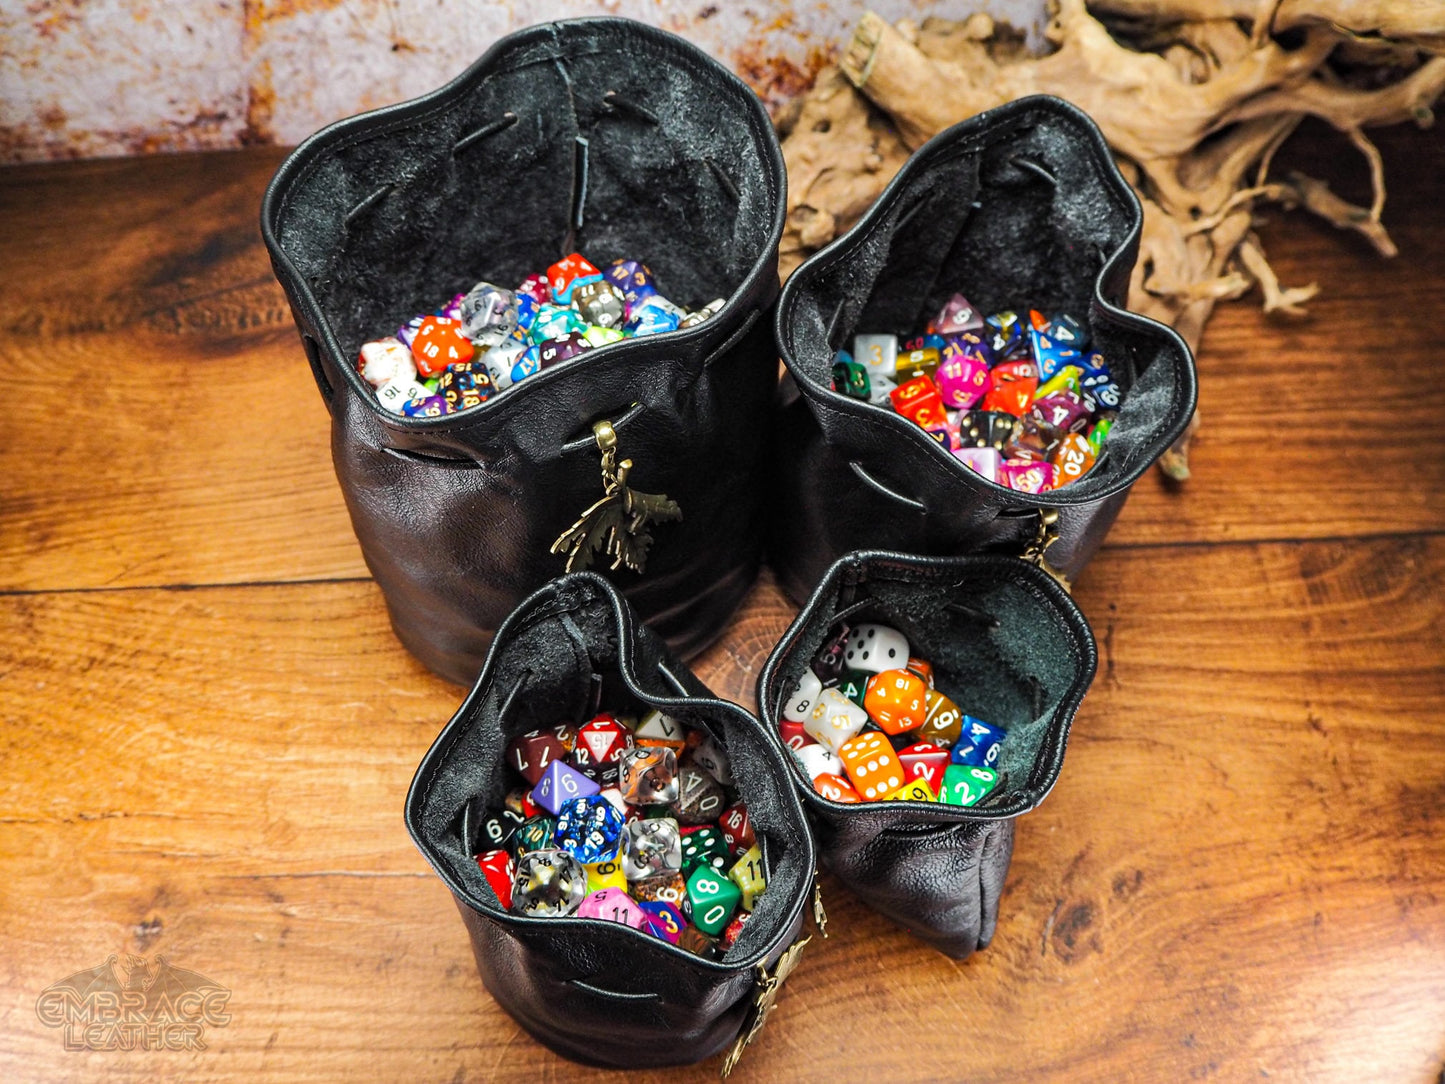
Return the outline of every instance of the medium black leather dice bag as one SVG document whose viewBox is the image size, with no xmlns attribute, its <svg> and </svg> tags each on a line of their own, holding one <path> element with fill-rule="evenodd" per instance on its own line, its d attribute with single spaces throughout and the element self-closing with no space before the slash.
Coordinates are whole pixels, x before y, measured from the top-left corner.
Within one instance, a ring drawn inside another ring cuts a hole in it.
<svg viewBox="0 0 1445 1084">
<path fill-rule="evenodd" d="M 777 341 L 787 370 L 777 436 L 781 469 L 774 474 L 770 556 L 789 595 L 801 602 L 832 561 L 853 549 L 872 548 L 941 555 L 984 551 L 1017 554 L 1037 535 L 1041 513 L 1054 520 L 1048 563 L 1072 581 L 1097 549 L 1136 480 L 1182 433 L 1194 408 L 1196 389 L 1192 357 L 1175 331 L 1122 309 L 1142 223 L 1140 204 L 1118 171 L 1098 128 L 1083 112 L 1055 97 L 1030 97 L 984 112 L 941 133 L 913 155 L 857 225 L 794 271 L 778 300 Z M 925 322 L 957 291 L 982 311 L 1066 312 L 1087 320 L 1124 398 L 1098 463 L 1082 478 L 1057 490 L 1031 496 L 988 481 L 960 462 L 918 426 L 889 409 L 830 390 L 833 356 L 859 333 L 921 334 Z"/>
<path fill-rule="evenodd" d="M 1059 584 L 1032 563 L 1001 555 L 930 558 L 882 552 L 857 552 L 840 559 L 828 571 L 768 659 L 759 679 L 758 696 L 763 725 L 776 733 L 782 708 L 820 648 L 844 625 L 881 622 L 906 636 L 911 654 L 932 662 L 935 687 L 967 714 L 1005 728 L 997 788 L 968 808 L 930 802 L 878 801 L 845 805 L 822 797 L 794 761 L 790 768 L 810 814 L 822 863 L 868 905 L 950 957 L 963 958 L 991 941 L 1013 846 L 1015 818 L 1035 807 L 1049 793 L 1061 770 L 1070 723 L 1097 669 L 1095 644 L 1085 619 Z"/>
<path fill-rule="evenodd" d="M 597 423 L 611 423 L 618 461 L 631 460 L 629 486 L 676 501 L 682 519 L 656 523 L 642 574 L 597 563 L 676 650 L 689 655 L 716 637 L 755 577 L 763 541 L 761 471 L 776 387 L 776 355 L 768 313 L 778 291 L 776 249 L 783 225 L 785 176 L 778 142 L 763 105 L 740 80 L 696 48 L 667 32 L 622 19 L 585 19 L 534 26 L 503 38 L 457 80 L 422 98 L 339 122 L 309 139 L 282 164 L 265 197 L 261 228 L 332 422 L 334 464 L 358 539 L 401 641 L 431 669 L 460 684 L 474 680 L 494 629 L 519 600 L 567 566 L 552 544 L 604 494 Z M 648 264 L 662 295 L 692 308 L 723 297 L 723 310 L 694 328 L 624 341 L 550 367 L 465 413 L 412 419 L 383 410 L 356 371 L 359 348 L 482 280 L 509 288 L 575 250 L 599 266 L 623 257 Z"/>
<path fill-rule="evenodd" d="M 414 841 L 451 890 L 469 932 L 481 977 L 490 994 L 528 1033 L 558 1053 L 584 1063 L 621 1068 L 687 1064 L 704 1059 L 753 1034 L 801 950 L 800 932 L 814 884 L 815 852 L 780 741 L 744 709 L 715 697 L 636 616 L 612 585 L 592 573 L 564 576 L 526 598 L 500 627 L 475 687 L 424 757 L 407 798 L 406 823 Z M 504 910 L 473 857 L 487 845 L 465 838 L 480 809 L 501 808 L 510 770 L 504 760 L 509 740 L 534 729 L 587 721 L 600 707 L 614 711 L 658 709 L 722 742 L 763 855 L 767 885 L 737 940 L 720 960 L 708 960 L 622 924 L 593 919 L 527 917 Z"/>
</svg>

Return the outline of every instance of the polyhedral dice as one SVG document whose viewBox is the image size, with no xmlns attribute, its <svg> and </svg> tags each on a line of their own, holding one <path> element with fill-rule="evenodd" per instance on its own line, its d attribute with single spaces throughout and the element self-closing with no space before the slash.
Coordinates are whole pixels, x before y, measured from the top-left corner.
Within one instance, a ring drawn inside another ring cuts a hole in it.
<svg viewBox="0 0 1445 1084">
<path fill-rule="evenodd" d="M 864 401 L 869 400 L 871 387 L 868 373 L 865 367 L 859 363 L 849 360 L 837 360 L 832 366 L 832 381 L 834 390 Z"/>
<path fill-rule="evenodd" d="M 861 798 L 866 801 L 882 800 L 905 782 L 904 770 L 887 737 L 876 731 L 866 731 L 845 742 L 837 753 L 849 777 Z"/>
<path fill-rule="evenodd" d="M 877 674 L 868 686 L 863 705 L 869 717 L 887 734 L 896 735 L 921 727 L 926 719 L 925 696 L 929 690 L 925 682 L 916 675 L 904 669 L 890 669 Z"/>
<path fill-rule="evenodd" d="M 1113 417 L 1103 417 L 1096 422 L 1088 434 L 1088 442 L 1096 457 L 1101 454 L 1106 439 L 1114 423 Z"/>
<path fill-rule="evenodd" d="M 578 286 L 575 291 L 573 303 L 579 312 L 589 324 L 607 328 L 620 328 L 624 322 L 626 303 L 621 291 L 610 282 L 600 280 Z"/>
<path fill-rule="evenodd" d="M 566 305 L 573 301 L 573 292 L 576 288 L 591 282 L 601 281 L 602 277 L 601 272 L 581 255 L 575 252 L 551 265 L 547 270 L 547 274 L 550 296 L 554 303 Z"/>
<path fill-rule="evenodd" d="M 681 838 L 683 876 L 689 876 L 699 867 L 706 867 L 722 873 L 730 857 L 727 845 L 719 829 L 713 826 L 704 826 L 684 833 Z"/>
<path fill-rule="evenodd" d="M 586 875 L 581 865 L 570 854 L 558 849 L 542 849 L 528 852 L 518 857 L 513 884 L 512 911 L 532 917 L 556 917 L 569 915 L 576 911 L 586 894 Z"/>
<path fill-rule="evenodd" d="M 751 917 L 750 911 L 740 910 L 733 917 L 724 931 L 721 938 L 723 945 L 730 948 L 735 944 L 742 931 L 747 919 Z"/>
<path fill-rule="evenodd" d="M 510 844 L 518 829 L 525 821 L 525 815 L 504 808 L 501 812 L 486 816 L 478 827 L 478 838 L 470 844 L 480 848 L 491 849 L 505 848 Z"/>
<path fill-rule="evenodd" d="M 691 762 L 706 771 L 718 782 L 724 785 L 731 785 L 734 781 L 728 753 L 722 742 L 712 734 L 706 734 L 698 745 L 692 750 Z"/>
<path fill-rule="evenodd" d="M 911 420 L 947 450 L 951 451 L 959 445 L 956 429 L 951 425 L 940 400 L 936 396 L 917 405 L 911 415 Z"/>
<path fill-rule="evenodd" d="M 819 775 L 830 774 L 842 774 L 843 766 L 836 753 L 827 745 L 816 742 L 801 748 L 792 749 L 792 753 L 807 778 L 816 779 Z"/>
<path fill-rule="evenodd" d="M 718 825 L 725 842 L 732 853 L 738 854 L 753 846 L 756 841 L 747 810 L 741 802 L 723 812 L 718 821 Z"/>
<path fill-rule="evenodd" d="M 992 370 L 990 376 L 990 386 L 981 403 L 982 410 L 986 412 L 1005 413 L 1017 417 L 1029 410 L 1038 382 L 1037 368 L 1033 363 L 1025 361 L 1014 361 L 1001 364 Z"/>
<path fill-rule="evenodd" d="M 810 744 L 816 744 L 815 739 L 808 735 L 802 722 L 785 719 L 779 723 L 779 732 L 780 738 L 785 746 L 791 749 L 799 749 Z"/>
<path fill-rule="evenodd" d="M 965 446 L 972 446 L 978 448 L 991 448 L 1000 453 L 1012 435 L 1016 421 L 1015 417 L 1009 413 L 983 410 L 968 412 L 960 426 L 961 443 Z"/>
<path fill-rule="evenodd" d="M 976 473 L 991 482 L 998 482 L 1003 459 L 999 451 L 991 447 L 960 447 L 954 451 L 953 455 Z"/>
<path fill-rule="evenodd" d="M 605 787 L 600 791 L 598 796 L 605 799 L 626 816 L 629 807 L 627 805 L 619 789 L 615 786 Z"/>
<path fill-rule="evenodd" d="M 610 264 L 605 277 L 622 292 L 626 305 L 631 306 L 657 293 L 650 271 L 646 266 L 636 261 L 618 260 Z"/>
<path fill-rule="evenodd" d="M 578 907 L 576 913 L 578 917 L 595 919 L 617 923 L 641 930 L 647 929 L 646 913 L 641 909 L 640 905 L 625 892 L 615 887 L 608 888 L 587 894 Z"/>
<path fill-rule="evenodd" d="M 903 352 L 895 361 L 896 377 L 901 381 L 907 381 L 923 375 L 932 378 L 939 368 L 941 360 L 940 352 L 933 348 L 924 348 Z"/>
<path fill-rule="evenodd" d="M 1030 416 L 1037 419 L 1043 432 L 1053 440 L 1058 440 L 1065 434 L 1083 429 L 1089 421 L 1089 411 L 1078 394 L 1065 390 L 1035 400 L 1029 412 Z"/>
<path fill-rule="evenodd" d="M 623 815 L 606 800 L 595 794 L 564 801 L 558 810 L 554 837 L 557 847 L 570 853 L 584 865 L 600 863 L 617 856 L 625 827 Z"/>
<path fill-rule="evenodd" d="M 547 276 L 541 273 L 533 273 L 526 276 L 514 293 L 519 297 L 525 296 L 529 298 L 537 305 L 551 301 L 550 292 Z"/>
<path fill-rule="evenodd" d="M 934 378 L 943 404 L 947 407 L 961 409 L 970 409 L 982 398 L 990 383 L 990 371 L 988 365 L 980 358 L 964 355 L 959 355 L 943 359 Z"/>
<path fill-rule="evenodd" d="M 359 357 L 359 371 L 364 380 L 375 389 L 393 380 L 415 381 L 417 376 L 415 362 L 410 350 L 396 338 L 389 337 L 363 344 Z"/>
<path fill-rule="evenodd" d="M 411 343 L 411 348 L 418 372 L 424 376 L 437 375 L 449 365 L 471 360 L 475 352 L 472 342 L 464 335 L 458 322 L 437 316 L 426 316 L 422 320 Z"/>
<path fill-rule="evenodd" d="M 722 955 L 718 939 L 710 936 L 703 932 L 693 925 L 688 925 L 683 931 L 679 939 L 678 946 L 702 958 L 715 960 Z"/>
<path fill-rule="evenodd" d="M 534 300 L 528 295 L 518 293 L 517 298 L 517 323 L 509 339 L 527 344 L 531 342 L 531 331 L 537 315 L 542 305 L 550 305 L 550 302 L 545 295 L 541 301 Z"/>
<path fill-rule="evenodd" d="M 913 779 L 906 782 L 896 790 L 884 798 L 888 801 L 907 801 L 930 802 L 938 800 L 936 793 L 926 779 Z"/>
<path fill-rule="evenodd" d="M 519 856 L 534 850 L 549 849 L 554 848 L 555 818 L 542 813 L 528 818 L 518 828 L 511 841 L 512 848 Z"/>
<path fill-rule="evenodd" d="M 1056 446 L 1049 460 L 1054 472 L 1054 485 L 1056 489 L 1080 478 L 1093 467 L 1096 457 L 1089 440 L 1080 433 L 1069 433 Z"/>
<path fill-rule="evenodd" d="M 1082 380 L 1080 395 L 1089 411 L 1117 410 L 1121 400 L 1121 392 L 1118 386 L 1106 372 L 1086 375 Z"/>
<path fill-rule="evenodd" d="M 900 383 L 889 394 L 894 409 L 898 414 L 911 420 L 920 408 L 932 405 L 942 409 L 942 401 L 935 385 L 927 376 L 917 376 L 905 382 Z"/>
<path fill-rule="evenodd" d="M 932 663 L 925 659 L 917 656 L 910 656 L 902 667 L 921 678 L 931 690 L 934 683 Z"/>
<path fill-rule="evenodd" d="M 1009 310 L 987 317 L 985 322 L 988 342 L 995 355 L 1001 358 L 1007 357 L 1024 345 L 1025 341 L 1024 330 L 1017 313 Z"/>
<path fill-rule="evenodd" d="M 875 405 L 890 407 L 892 403 L 891 396 L 892 392 L 896 387 L 896 381 L 891 377 L 878 372 L 869 372 L 869 392 L 868 401 Z"/>
<path fill-rule="evenodd" d="M 589 893 L 598 891 L 611 887 L 626 891 L 628 884 L 619 856 L 602 862 L 583 865 L 587 875 L 587 889 Z"/>
<path fill-rule="evenodd" d="M 678 796 L 670 806 L 679 824 L 706 824 L 715 822 L 725 807 L 726 795 L 721 785 L 709 774 L 697 767 L 688 765 L 679 768 L 677 778 Z"/>
<path fill-rule="evenodd" d="M 863 670 L 850 668 L 845 670 L 838 681 L 837 690 L 854 703 L 863 706 L 869 680 L 874 676 L 871 672 Z"/>
<path fill-rule="evenodd" d="M 403 414 L 409 404 L 420 402 L 430 397 L 431 393 L 417 381 L 400 377 L 377 388 L 376 397 L 382 407 L 395 414 Z"/>
<path fill-rule="evenodd" d="M 881 334 L 865 334 L 855 336 L 853 347 L 853 357 L 856 362 L 865 366 L 871 382 L 878 378 L 885 378 L 891 383 L 896 383 L 896 363 L 898 352 L 898 341 L 896 336 Z"/>
<path fill-rule="evenodd" d="M 686 313 L 680 308 L 659 294 L 652 294 L 629 306 L 624 330 L 640 336 L 669 332 L 677 329 Z"/>
<path fill-rule="evenodd" d="M 654 708 L 643 716 L 634 734 L 634 742 L 639 746 L 668 747 L 679 753 L 684 748 L 686 737 L 685 729 L 681 723 L 672 717 Z"/>
<path fill-rule="evenodd" d="M 515 865 L 511 856 L 506 850 L 496 849 L 477 856 L 477 861 L 485 879 L 496 895 L 503 910 L 511 909 Z"/>
<path fill-rule="evenodd" d="M 478 359 L 486 368 L 495 389 L 499 391 L 512 385 L 512 373 L 528 346 L 511 338 L 503 343 L 490 348 Z"/>
<path fill-rule="evenodd" d="M 605 713 L 595 717 L 578 729 L 574 747 L 569 760 L 578 770 L 602 783 L 617 783 L 619 776 L 619 765 L 623 752 L 633 744 L 632 734 L 613 716 Z"/>
<path fill-rule="evenodd" d="M 395 337 L 410 349 L 417 333 L 424 322 L 427 318 L 427 314 L 421 314 L 411 318 L 407 323 L 398 328 Z"/>
<path fill-rule="evenodd" d="M 1004 453 L 1008 459 L 1034 462 L 1046 460 L 1050 450 L 1058 436 L 1051 430 L 1036 416 L 1031 412 L 1021 417 L 1016 424 L 1013 433 L 1005 446 Z"/>
<path fill-rule="evenodd" d="M 582 333 L 583 338 L 595 349 L 627 338 L 626 334 L 618 328 L 608 328 L 590 324 Z"/>
<path fill-rule="evenodd" d="M 993 768 L 997 763 L 1006 732 L 1002 729 L 970 716 L 964 715 L 961 735 L 951 750 L 951 762 L 955 764 Z"/>
<path fill-rule="evenodd" d="M 460 299 L 458 310 L 461 331 L 471 340 L 494 347 L 508 337 L 517 326 L 517 298 L 512 292 L 487 282 L 479 282 Z"/>
<path fill-rule="evenodd" d="M 622 856 L 622 869 L 629 882 L 667 876 L 682 869 L 682 840 L 677 822 L 671 818 L 633 820 L 626 825 Z"/>
<path fill-rule="evenodd" d="M 1060 391 L 1070 391 L 1076 394 L 1080 393 L 1082 386 L 1081 382 L 1084 376 L 1084 371 L 1079 365 L 1067 365 L 1046 382 L 1041 382 L 1035 393 L 1035 401 Z"/>
<path fill-rule="evenodd" d="M 829 800 L 846 804 L 856 804 L 862 802 L 861 798 L 853 787 L 850 781 L 838 774 L 824 774 L 816 777 L 813 781 L 814 788 L 820 795 Z"/>
<path fill-rule="evenodd" d="M 990 768 L 952 764 L 945 770 L 943 786 L 939 796 L 940 800 L 951 805 L 966 807 L 974 806 L 998 785 L 998 773 Z"/>
<path fill-rule="evenodd" d="M 678 872 L 637 881 L 629 882 L 629 895 L 640 903 L 653 902 L 665 902 L 671 904 L 685 914 L 687 907 L 686 879 Z"/>
<path fill-rule="evenodd" d="M 926 741 L 944 748 L 950 747 L 958 738 L 961 731 L 963 716 L 961 711 L 953 701 L 937 690 L 930 688 L 925 695 L 926 718 L 915 736 L 921 741 Z"/>
<path fill-rule="evenodd" d="M 699 309 L 690 311 L 683 317 L 679 324 L 680 329 L 690 328 L 707 321 L 719 312 L 726 305 L 726 298 L 716 298 Z"/>
<path fill-rule="evenodd" d="M 550 339 L 538 345 L 539 368 L 545 369 L 553 365 L 570 359 L 581 353 L 592 349 L 592 345 L 582 333 L 573 331 L 559 338 Z"/>
<path fill-rule="evenodd" d="M 728 871 L 728 876 L 741 892 L 740 905 L 745 911 L 752 911 L 757 897 L 766 889 L 761 848 L 755 845 L 741 855 Z"/>
<path fill-rule="evenodd" d="M 973 306 L 959 293 L 949 299 L 933 322 L 929 325 L 930 329 L 944 335 L 949 335 L 965 331 L 981 329 L 985 326 L 983 318 Z"/>
<path fill-rule="evenodd" d="M 533 801 L 555 815 L 559 813 L 564 804 L 574 799 L 597 795 L 601 788 L 597 783 L 561 761 L 553 761 L 544 770 L 532 793 Z"/>
<path fill-rule="evenodd" d="M 516 814 L 523 819 L 536 815 L 542 811 L 531 798 L 529 789 L 517 788 L 508 792 L 504 799 L 504 808 Z"/>
<path fill-rule="evenodd" d="M 1016 491 L 1034 494 L 1045 492 L 1053 487 L 1053 468 L 1048 462 L 1033 462 L 1018 460 L 1006 460 L 1001 469 L 1000 483 Z"/>
<path fill-rule="evenodd" d="M 535 785 L 541 778 L 543 772 L 552 762 L 565 760 L 570 750 L 565 736 L 571 728 L 560 727 L 535 730 L 521 735 L 509 744 L 506 758 L 509 765 L 530 783 Z"/>
<path fill-rule="evenodd" d="M 803 722 L 810 715 L 817 698 L 823 687 L 822 682 L 810 668 L 802 673 L 782 709 L 781 716 L 784 721 Z"/>
<path fill-rule="evenodd" d="M 850 631 L 843 659 L 849 668 L 875 673 L 904 666 L 911 654 L 906 636 L 889 626 L 873 623 L 859 624 Z"/>
<path fill-rule="evenodd" d="M 1087 329 L 1070 315 L 1063 313 L 1056 313 L 1050 317 L 1048 323 L 1050 336 L 1056 343 L 1082 352 L 1086 350 L 1090 343 L 1090 336 Z"/>
<path fill-rule="evenodd" d="M 1056 342 L 1048 332 L 1037 328 L 1030 328 L 1029 334 L 1032 353 L 1037 366 L 1040 379 L 1047 380 L 1051 378 L 1065 366 L 1071 364 L 1077 364 L 1082 361 L 1082 352 Z"/>
<path fill-rule="evenodd" d="M 619 763 L 620 772 L 619 787 L 626 801 L 632 805 L 670 805 L 678 796 L 676 752 L 671 748 L 636 746 L 624 752 Z"/>
<path fill-rule="evenodd" d="M 652 935 L 675 945 L 678 944 L 681 934 L 687 923 L 680 909 L 672 904 L 662 901 L 639 901 L 638 905 L 648 917 L 648 930 Z"/>
<path fill-rule="evenodd" d="M 580 314 L 568 307 L 558 305 L 544 304 L 538 308 L 528 333 L 531 343 L 538 345 L 552 339 L 562 338 L 573 333 L 581 333 L 589 326 Z"/>
<path fill-rule="evenodd" d="M 928 783 L 935 796 L 941 787 L 944 773 L 951 760 L 950 750 L 925 740 L 917 742 L 898 751 L 897 755 L 909 780 L 920 779 Z"/>
<path fill-rule="evenodd" d="M 450 404 L 441 395 L 432 395 L 420 400 L 412 400 L 404 404 L 402 408 L 402 415 L 409 417 L 433 417 L 444 416 L 452 411 Z"/>
<path fill-rule="evenodd" d="M 476 361 L 451 365 L 439 375 L 438 382 L 438 392 L 454 410 L 468 409 L 484 402 L 494 394 L 495 389 L 484 361 Z"/>
<path fill-rule="evenodd" d="M 813 672 L 825 685 L 831 685 L 839 679 L 844 668 L 843 656 L 849 632 L 848 626 L 842 624 L 819 647 L 810 664 Z"/>
<path fill-rule="evenodd" d="M 860 731 L 868 722 L 868 713 L 835 689 L 824 689 L 819 695 L 813 710 L 804 722 L 805 731 L 818 742 L 829 750 L 836 752 L 841 745 Z"/>
<path fill-rule="evenodd" d="M 726 926 L 741 901 L 742 893 L 738 886 L 710 866 L 699 866 L 688 878 L 687 887 L 693 925 L 702 932 L 711 936 L 718 936 Z"/>
</svg>

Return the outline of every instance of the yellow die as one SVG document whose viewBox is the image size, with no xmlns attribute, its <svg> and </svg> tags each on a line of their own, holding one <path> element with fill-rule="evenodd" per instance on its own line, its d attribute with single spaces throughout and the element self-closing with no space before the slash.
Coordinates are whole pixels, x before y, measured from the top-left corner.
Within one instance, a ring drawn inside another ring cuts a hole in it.
<svg viewBox="0 0 1445 1084">
<path fill-rule="evenodd" d="M 759 846 L 755 844 L 743 854 L 730 870 L 728 876 L 742 892 L 741 906 L 746 910 L 751 911 L 757 898 L 765 890 L 766 886 L 763 870 L 762 852 Z"/>
<path fill-rule="evenodd" d="M 590 894 L 611 887 L 617 888 L 624 892 L 628 892 L 628 884 L 621 859 L 621 848 L 619 853 L 607 861 L 583 866 L 587 880 L 587 893 Z"/>
<path fill-rule="evenodd" d="M 939 800 L 926 779 L 916 778 L 886 796 L 885 800 L 894 801 L 919 801 L 930 802 Z"/>
</svg>

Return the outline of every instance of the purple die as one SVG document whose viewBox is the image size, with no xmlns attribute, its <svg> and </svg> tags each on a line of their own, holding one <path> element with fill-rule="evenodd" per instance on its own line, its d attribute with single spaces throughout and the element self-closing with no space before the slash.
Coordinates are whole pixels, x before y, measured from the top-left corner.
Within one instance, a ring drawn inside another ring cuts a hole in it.
<svg viewBox="0 0 1445 1084">
<path fill-rule="evenodd" d="M 945 360 L 957 356 L 967 356 L 979 359 L 988 367 L 992 367 L 995 362 L 994 353 L 986 337 L 981 333 L 974 331 L 965 331 L 948 336 L 940 349 L 941 355 Z"/>
<path fill-rule="evenodd" d="M 968 715 L 963 715 L 961 734 L 952 749 L 951 760 L 953 764 L 993 768 L 997 763 L 1006 732 L 1000 728 Z"/>
<path fill-rule="evenodd" d="M 999 483 L 1001 467 L 1003 462 L 1001 454 L 996 448 L 990 447 L 979 448 L 975 447 L 965 447 L 954 450 L 953 455 L 981 476 L 994 483 Z"/>
<path fill-rule="evenodd" d="M 983 396 L 990 385 L 990 370 L 988 364 L 980 357 L 962 353 L 956 353 L 945 357 L 935 375 L 935 381 L 945 406 L 956 409 L 971 409 Z"/>
<path fill-rule="evenodd" d="M 676 946 L 687 923 L 680 910 L 672 904 L 661 900 L 640 902 L 639 906 L 647 917 L 646 932 Z"/>
<path fill-rule="evenodd" d="M 408 401 L 403 405 L 402 410 L 403 415 L 409 417 L 437 417 L 451 413 L 452 409 L 445 398 L 439 395 L 433 395 L 421 399 Z"/>
<path fill-rule="evenodd" d="M 1066 389 L 1045 396 L 1035 401 L 1030 409 L 1029 415 L 1036 420 L 1041 431 L 1054 440 L 1086 427 L 1090 418 L 1091 411 L 1080 395 Z"/>
<path fill-rule="evenodd" d="M 398 329 L 395 337 L 410 348 L 427 314 L 420 314 L 412 318 Z"/>
<path fill-rule="evenodd" d="M 559 362 L 565 361 L 587 350 L 592 349 L 592 345 L 583 334 L 574 331 L 560 338 L 548 340 L 538 345 L 540 367 L 544 369 Z"/>
<path fill-rule="evenodd" d="M 563 802 L 558 812 L 555 834 L 556 846 L 574 856 L 582 865 L 592 865 L 614 859 L 618 854 L 625 827 L 625 818 L 609 801 L 599 795 L 576 798 Z"/>
<path fill-rule="evenodd" d="M 461 304 L 465 295 L 459 293 L 435 311 L 435 315 L 452 320 L 460 320 Z"/>
<path fill-rule="evenodd" d="M 583 900 L 576 913 L 578 917 L 589 918 L 618 923 L 640 930 L 648 930 L 649 924 L 647 914 L 626 892 L 613 886 L 589 894 Z"/>
<path fill-rule="evenodd" d="M 625 301 L 629 307 L 658 292 L 654 286 L 650 270 L 644 265 L 636 261 L 618 260 L 611 264 L 605 273 L 605 278 L 622 292 Z"/>
<path fill-rule="evenodd" d="M 533 801 L 556 816 L 565 803 L 576 798 L 597 795 L 600 791 L 599 785 L 562 761 L 551 761 L 531 793 Z"/>
<path fill-rule="evenodd" d="M 946 336 L 969 330 L 981 330 L 984 326 L 983 318 L 972 304 L 961 294 L 955 294 L 945 305 L 934 322 L 934 330 Z"/>
</svg>

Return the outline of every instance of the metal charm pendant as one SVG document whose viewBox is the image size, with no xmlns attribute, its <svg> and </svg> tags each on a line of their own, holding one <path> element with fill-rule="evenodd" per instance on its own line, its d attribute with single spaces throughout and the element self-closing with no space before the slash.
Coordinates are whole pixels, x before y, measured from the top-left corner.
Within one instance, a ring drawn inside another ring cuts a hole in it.
<svg viewBox="0 0 1445 1084">
<path fill-rule="evenodd" d="M 609 421 L 603 420 L 594 425 L 594 433 L 601 456 L 604 496 L 584 512 L 574 524 L 561 534 L 551 547 L 551 554 L 567 553 L 566 572 L 588 569 L 598 552 L 614 558 L 610 568 L 616 570 L 624 565 L 636 573 L 643 573 L 652 536 L 647 529 L 652 523 L 682 520 L 682 513 L 678 505 L 664 494 L 643 493 L 628 487 L 627 477 L 633 465 L 630 458 L 617 462 L 617 436 Z"/>
<path fill-rule="evenodd" d="M 741 1033 L 722 1065 L 721 1076 L 727 1078 L 740 1059 L 744 1050 L 762 1029 L 775 1006 L 777 998 L 783 984 L 798 964 L 803 950 L 812 937 L 808 937 L 796 942 L 780 956 L 770 975 L 764 962 L 757 965 L 758 978 L 750 1023 Z"/>
<path fill-rule="evenodd" d="M 1058 509 L 1039 509 L 1040 520 L 1038 531 L 1035 537 L 1021 554 L 1022 559 L 1035 565 L 1052 578 L 1067 592 L 1071 593 L 1072 585 L 1064 574 L 1049 564 L 1046 558 L 1047 549 L 1058 540 L 1057 522 L 1059 514 Z"/>
</svg>

